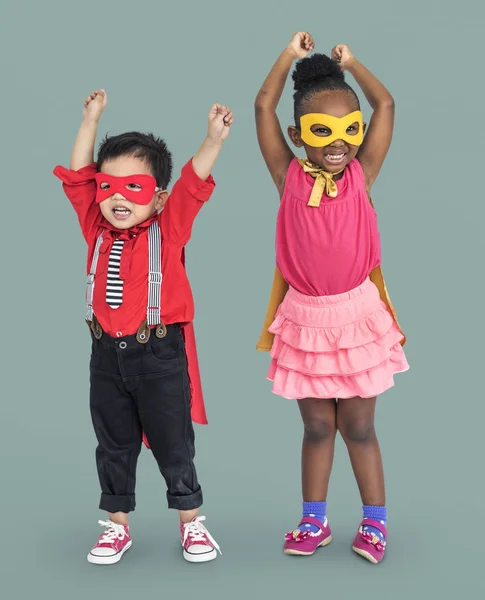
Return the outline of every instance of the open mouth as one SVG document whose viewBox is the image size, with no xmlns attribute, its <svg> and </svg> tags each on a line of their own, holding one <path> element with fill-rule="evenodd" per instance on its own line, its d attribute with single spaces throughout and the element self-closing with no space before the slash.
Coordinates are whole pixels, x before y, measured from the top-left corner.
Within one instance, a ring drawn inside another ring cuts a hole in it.
<svg viewBox="0 0 485 600">
<path fill-rule="evenodd" d="M 334 152 L 332 153 L 328 153 L 324 155 L 324 158 L 327 163 L 337 165 L 341 164 L 345 159 L 347 152 L 343 152 L 337 153 L 338 152 Z"/>
<path fill-rule="evenodd" d="M 112 211 L 116 219 L 121 220 L 125 220 L 130 217 L 132 211 L 125 207 L 114 207 Z"/>
</svg>

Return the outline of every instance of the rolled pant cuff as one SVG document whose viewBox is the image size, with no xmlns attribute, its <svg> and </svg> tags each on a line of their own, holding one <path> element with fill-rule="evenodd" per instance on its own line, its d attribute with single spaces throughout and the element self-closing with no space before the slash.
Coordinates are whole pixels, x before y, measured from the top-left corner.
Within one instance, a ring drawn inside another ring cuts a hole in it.
<svg viewBox="0 0 485 600">
<path fill-rule="evenodd" d="M 101 496 L 99 507 L 101 510 L 106 511 L 110 513 L 122 512 L 127 513 L 131 512 L 135 510 L 135 495 L 125 495 L 127 496 L 103 494 Z"/>
<path fill-rule="evenodd" d="M 175 509 L 181 511 L 186 511 L 193 510 L 198 508 L 202 505 L 203 501 L 203 497 L 202 490 L 200 490 L 195 493 L 191 495 L 183 496 L 173 496 L 167 493 L 168 507 L 171 509 Z"/>
</svg>

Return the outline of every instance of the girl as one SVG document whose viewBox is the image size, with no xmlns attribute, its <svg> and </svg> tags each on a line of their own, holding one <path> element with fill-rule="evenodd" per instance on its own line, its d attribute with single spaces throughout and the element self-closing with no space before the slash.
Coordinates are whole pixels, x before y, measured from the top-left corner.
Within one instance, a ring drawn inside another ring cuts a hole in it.
<svg viewBox="0 0 485 600">
<path fill-rule="evenodd" d="M 315 48 L 310 33 L 298 32 L 279 57 L 258 94 L 255 105 L 258 140 L 263 156 L 281 197 L 276 236 L 276 275 L 266 324 L 258 349 L 271 349 L 272 361 L 268 377 L 273 383 L 273 392 L 283 397 L 297 399 L 304 426 L 302 457 L 303 515 L 297 529 L 286 535 L 284 550 L 285 554 L 310 555 L 332 540 L 326 513 L 327 490 L 333 460 L 336 431 L 340 431 L 347 446 L 363 504 L 363 519 L 353 543 L 353 550 L 373 563 L 382 561 L 387 543 L 385 494 L 382 461 L 374 426 L 374 413 L 377 395 L 392 387 L 394 374 L 409 369 L 402 347 L 405 340 L 389 300 L 380 268 L 380 243 L 376 216 L 369 195 L 389 149 L 393 131 L 394 99 L 375 76 L 356 60 L 347 45 L 337 45 L 330 58 L 322 54 L 306 55 Z M 304 148 L 307 159 L 297 159 L 287 144 L 276 114 L 276 109 L 294 59 L 300 59 L 293 73 L 295 125 L 287 129 L 294 146 Z M 344 71 L 350 71 L 374 110 L 366 134 L 357 95 L 344 79 Z"/>
</svg>

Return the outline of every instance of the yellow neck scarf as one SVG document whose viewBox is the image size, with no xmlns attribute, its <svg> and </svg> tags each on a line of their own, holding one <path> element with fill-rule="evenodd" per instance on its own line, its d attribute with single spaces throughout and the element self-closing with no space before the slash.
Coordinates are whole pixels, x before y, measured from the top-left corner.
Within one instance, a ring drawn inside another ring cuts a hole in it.
<svg viewBox="0 0 485 600">
<path fill-rule="evenodd" d="M 321 167 L 314 164 L 307 159 L 302 159 L 298 158 L 299 163 L 305 172 L 311 175 L 315 180 L 310 198 L 308 202 L 308 206 L 319 207 L 324 191 L 331 198 L 335 198 L 338 193 L 337 185 L 334 181 L 332 177 L 338 173 L 333 174 L 326 171 Z M 339 173 L 344 170 L 337 172 Z"/>
</svg>

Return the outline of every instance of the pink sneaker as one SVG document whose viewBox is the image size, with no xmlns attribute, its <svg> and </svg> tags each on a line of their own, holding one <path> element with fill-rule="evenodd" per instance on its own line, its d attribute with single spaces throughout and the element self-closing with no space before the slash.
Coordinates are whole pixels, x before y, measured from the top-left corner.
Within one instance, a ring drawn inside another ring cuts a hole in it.
<svg viewBox="0 0 485 600">
<path fill-rule="evenodd" d="M 217 557 L 217 553 L 222 553 L 217 543 L 206 528 L 201 522 L 205 520 L 205 516 L 198 516 L 188 523 L 180 523 L 181 537 L 181 541 L 183 549 L 183 555 L 185 559 L 190 562 L 205 562 L 213 560 Z"/>
<path fill-rule="evenodd" d="M 104 533 L 100 536 L 99 540 L 87 557 L 88 561 L 93 564 L 114 564 L 121 560 L 124 553 L 131 547 L 132 543 L 128 526 L 116 524 L 109 520 L 105 521 L 99 521 L 100 525 L 106 528 Z"/>
<path fill-rule="evenodd" d="M 363 526 L 367 525 L 375 528 L 382 532 L 387 541 L 387 531 L 385 526 L 378 521 L 370 519 L 364 519 L 359 527 L 358 532 L 354 540 L 352 548 L 355 552 L 369 561 L 376 564 L 382 561 L 385 551 L 387 542 L 382 540 L 374 534 L 363 530 Z"/>
<path fill-rule="evenodd" d="M 328 545 L 332 540 L 331 531 L 326 517 L 322 527 L 322 523 L 315 518 L 309 517 L 303 517 L 298 526 L 305 524 L 312 524 L 319 528 L 318 532 L 314 533 L 309 530 L 303 532 L 297 529 L 286 534 L 284 546 L 284 553 L 291 555 L 302 555 L 306 556 L 314 554 L 317 548 Z"/>
</svg>

